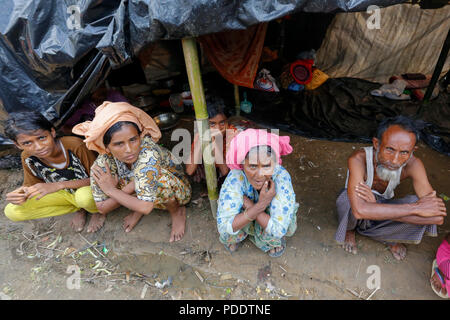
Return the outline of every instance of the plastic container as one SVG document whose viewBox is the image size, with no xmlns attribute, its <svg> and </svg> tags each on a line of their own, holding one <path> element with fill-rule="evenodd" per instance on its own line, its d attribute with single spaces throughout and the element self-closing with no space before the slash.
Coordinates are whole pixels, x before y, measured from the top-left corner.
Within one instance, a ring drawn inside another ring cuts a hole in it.
<svg viewBox="0 0 450 320">
<path fill-rule="evenodd" d="M 244 101 L 241 102 L 240 107 L 241 110 L 246 113 L 250 113 L 252 108 L 252 103 L 248 101 L 247 100 L 247 96 L 246 92 L 243 93 Z"/>
<path fill-rule="evenodd" d="M 192 98 L 191 93 L 190 91 L 184 91 L 186 92 L 182 92 L 181 95 L 183 100 L 184 106 L 188 107 L 193 106 L 193 102 Z"/>
</svg>

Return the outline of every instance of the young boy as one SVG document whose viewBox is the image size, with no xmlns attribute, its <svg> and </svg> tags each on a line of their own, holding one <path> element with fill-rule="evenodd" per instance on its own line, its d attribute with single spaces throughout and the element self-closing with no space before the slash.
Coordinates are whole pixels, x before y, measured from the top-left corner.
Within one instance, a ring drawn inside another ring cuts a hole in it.
<svg viewBox="0 0 450 320">
<path fill-rule="evenodd" d="M 96 158 L 95 154 L 87 148 L 80 138 L 67 136 L 67 137 L 56 138 L 55 128 L 47 119 L 37 112 L 23 112 L 19 113 L 11 113 L 6 122 L 5 135 L 14 142 L 17 147 L 22 150 L 21 158 L 24 175 L 23 186 L 7 194 L 6 199 L 9 203 L 5 208 L 5 214 L 11 221 L 21 221 L 62 215 L 75 212 L 71 224 L 72 228 L 77 232 L 83 231 L 86 220 L 86 211 L 96 214 L 97 210 L 90 187 L 90 169 Z"/>
<path fill-rule="evenodd" d="M 224 103 L 222 99 L 217 97 L 214 98 L 210 97 L 207 100 L 207 109 L 209 120 L 209 124 L 211 131 L 212 140 L 215 145 L 215 159 L 217 172 L 217 176 L 219 183 L 219 189 L 229 171 L 228 167 L 225 160 L 227 147 L 229 143 L 238 132 L 237 128 L 228 123 L 228 119 L 224 112 Z M 186 173 L 191 176 L 196 183 L 206 179 L 204 171 L 204 167 L 201 163 L 202 159 L 200 141 L 198 132 L 196 133 L 191 148 L 190 163 L 186 164 Z M 216 137 L 223 139 L 221 144 L 216 144 L 215 141 Z M 221 145 L 223 149 L 219 149 Z"/>
</svg>

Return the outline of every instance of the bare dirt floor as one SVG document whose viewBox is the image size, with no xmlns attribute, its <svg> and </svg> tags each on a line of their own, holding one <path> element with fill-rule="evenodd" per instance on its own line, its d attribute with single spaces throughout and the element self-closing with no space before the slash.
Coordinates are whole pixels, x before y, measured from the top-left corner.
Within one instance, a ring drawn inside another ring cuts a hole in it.
<svg viewBox="0 0 450 320">
<path fill-rule="evenodd" d="M 5 299 L 264 299 L 368 299 L 439 299 L 428 284 L 435 253 L 445 234 L 450 231 L 450 219 L 438 228 L 440 235 L 436 238 L 425 237 L 420 245 L 407 245 L 408 253 L 405 261 L 397 262 L 383 244 L 357 235 L 358 255 L 353 255 L 346 252 L 333 240 L 336 228 L 335 197 L 346 181 L 346 158 L 363 144 L 322 141 L 290 135 L 294 153 L 283 158 L 283 164 L 291 175 L 300 208 L 298 214 L 298 228 L 294 236 L 287 239 L 287 251 L 279 258 L 272 258 L 259 250 L 247 239 L 236 253 L 230 254 L 219 241 L 215 220 L 210 211 L 208 198 L 199 196 L 207 190 L 204 184 L 193 184 L 193 198 L 187 209 L 187 222 L 185 237 L 177 243 L 169 243 L 170 219 L 166 212 L 157 210 L 144 217 L 131 233 L 127 234 L 122 230 L 122 221 L 129 210 L 122 208 L 109 214 L 104 227 L 94 234 L 76 233 L 69 227 L 71 215 L 19 223 L 9 221 L 4 215 L 0 215 L 0 298 Z M 439 194 L 450 195 L 450 159 L 421 144 L 416 154 L 425 163 L 430 181 Z M 0 170 L 0 182 L 2 197 L 0 208 L 6 206 L 4 194 L 22 184 L 22 172 L 18 170 Z M 375 292 L 367 284 L 371 265 L 379 266 L 381 281 L 380 289 Z M 411 182 L 405 181 L 396 192 L 399 197 L 413 192 Z M 80 281 L 77 283 L 76 268 L 80 270 Z"/>
</svg>

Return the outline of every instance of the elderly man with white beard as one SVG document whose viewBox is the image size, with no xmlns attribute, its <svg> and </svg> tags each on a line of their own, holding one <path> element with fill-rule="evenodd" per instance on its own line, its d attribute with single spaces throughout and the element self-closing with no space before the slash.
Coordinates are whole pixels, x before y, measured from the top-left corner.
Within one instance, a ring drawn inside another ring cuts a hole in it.
<svg viewBox="0 0 450 320">
<path fill-rule="evenodd" d="M 430 184 L 422 161 L 413 155 L 419 138 L 419 132 L 416 121 L 404 116 L 398 116 L 394 118 L 387 118 L 379 125 L 376 135 L 373 139 L 373 146 L 366 147 L 354 152 L 348 159 L 348 172 L 345 188 L 340 193 L 336 201 L 339 224 L 335 238 L 347 252 L 357 253 L 355 232 L 386 244 L 397 260 L 403 260 L 406 255 L 406 247 L 401 243 L 408 243 L 419 244 L 424 234 L 437 237 L 437 226 L 442 224 L 446 215 L 445 203 L 438 197 Z M 410 178 L 413 186 L 416 195 L 409 195 L 400 199 L 394 199 L 394 189 L 404 180 Z"/>
</svg>

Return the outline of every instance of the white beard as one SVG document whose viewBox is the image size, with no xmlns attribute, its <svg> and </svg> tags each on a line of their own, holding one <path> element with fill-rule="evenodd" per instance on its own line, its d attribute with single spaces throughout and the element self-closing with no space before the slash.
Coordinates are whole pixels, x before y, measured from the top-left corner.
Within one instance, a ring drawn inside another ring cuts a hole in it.
<svg viewBox="0 0 450 320">
<path fill-rule="evenodd" d="M 375 158 L 377 166 L 376 169 L 376 173 L 379 178 L 384 181 L 389 181 L 391 180 L 396 181 L 400 181 L 400 177 L 402 168 L 406 166 L 408 162 L 411 158 L 413 154 L 413 152 L 411 152 L 411 154 L 408 160 L 401 166 L 397 169 L 393 170 L 391 170 L 378 163 L 378 156 L 379 150 L 376 150 Z"/>
<path fill-rule="evenodd" d="M 399 181 L 401 173 L 401 168 L 402 170 L 403 166 L 395 170 L 391 170 L 387 168 L 382 165 L 377 165 L 376 169 L 376 173 L 379 178 L 384 181 L 391 181 L 389 180 Z"/>
</svg>

